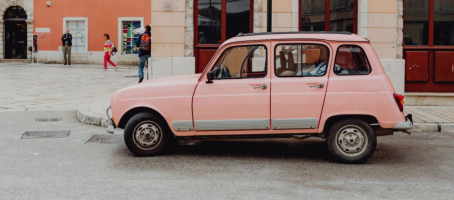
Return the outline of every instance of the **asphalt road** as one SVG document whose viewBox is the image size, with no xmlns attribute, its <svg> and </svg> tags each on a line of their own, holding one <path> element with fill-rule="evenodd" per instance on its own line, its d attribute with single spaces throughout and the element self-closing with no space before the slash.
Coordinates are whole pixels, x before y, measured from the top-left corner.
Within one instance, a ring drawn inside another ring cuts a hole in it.
<svg viewBox="0 0 454 200">
<path fill-rule="evenodd" d="M 415 133 L 410 136 L 402 133 L 379 138 L 377 151 L 366 164 L 358 165 L 339 164 L 332 161 L 323 140 L 315 138 L 302 141 L 290 139 L 244 140 L 214 141 L 206 142 L 196 146 L 179 146 L 168 154 L 163 156 L 143 158 L 135 157 L 128 151 L 122 140 L 122 131 L 118 130 L 111 144 L 95 142 L 86 142 L 94 135 L 108 135 L 103 128 L 79 123 L 75 119 L 75 111 L 28 111 L 24 112 L 6 111 L 0 113 L 0 199 L 247 199 L 454 199 L 454 133 Z M 20 139 L 25 131 L 54 131 L 57 130 L 70 130 L 70 137 L 62 138 Z M 60 122 L 35 122 L 36 118 L 62 118 Z"/>
</svg>

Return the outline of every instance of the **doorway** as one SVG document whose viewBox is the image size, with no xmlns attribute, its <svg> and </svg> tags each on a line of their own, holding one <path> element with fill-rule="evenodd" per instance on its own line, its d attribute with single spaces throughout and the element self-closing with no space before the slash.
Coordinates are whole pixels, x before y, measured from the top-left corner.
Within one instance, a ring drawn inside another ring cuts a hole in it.
<svg viewBox="0 0 454 200">
<path fill-rule="evenodd" d="M 6 10 L 4 17 L 5 23 L 4 21 L 5 29 L 4 37 L 5 39 L 4 45 L 5 53 L 5 59 L 27 59 L 27 24 L 26 22 L 27 16 L 23 8 L 19 6 L 12 6 Z"/>
</svg>

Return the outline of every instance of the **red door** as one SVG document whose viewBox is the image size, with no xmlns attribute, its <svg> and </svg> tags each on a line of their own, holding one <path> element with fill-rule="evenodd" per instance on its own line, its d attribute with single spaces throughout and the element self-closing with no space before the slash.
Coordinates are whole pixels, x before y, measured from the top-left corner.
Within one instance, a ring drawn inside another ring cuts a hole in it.
<svg viewBox="0 0 454 200">
<path fill-rule="evenodd" d="M 254 0 L 238 0 L 234 1 L 226 0 L 194 0 L 194 49 L 196 61 L 196 73 L 201 73 L 209 62 L 216 51 L 223 42 L 230 38 L 234 37 L 240 33 L 248 33 L 252 32 L 253 4 Z"/>
</svg>

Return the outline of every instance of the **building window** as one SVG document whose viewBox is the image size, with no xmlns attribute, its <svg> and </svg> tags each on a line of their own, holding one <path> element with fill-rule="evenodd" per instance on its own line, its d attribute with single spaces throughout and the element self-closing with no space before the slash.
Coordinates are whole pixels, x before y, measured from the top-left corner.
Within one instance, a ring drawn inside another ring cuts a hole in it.
<svg viewBox="0 0 454 200">
<path fill-rule="evenodd" d="M 227 0 L 197 0 L 197 30 L 198 31 L 197 44 L 219 44 L 228 39 L 236 36 L 240 33 L 250 33 L 252 30 L 252 18 L 251 5 L 253 5 L 251 0 L 237 0 L 233 1 Z"/>
<path fill-rule="evenodd" d="M 450 0 L 434 0 L 434 45 L 447 46 L 454 46 L 454 1 Z"/>
<path fill-rule="evenodd" d="M 434 46 L 454 46 L 454 1 L 444 0 L 404 0 L 404 45 L 407 46 L 415 45 Z"/>
<path fill-rule="evenodd" d="M 300 31 L 347 31 L 353 33 L 357 33 L 357 4 L 358 0 L 300 0 Z"/>
<path fill-rule="evenodd" d="M 429 39 L 428 35 L 429 29 L 428 25 L 429 17 L 429 1 L 423 0 L 425 1 L 415 1 L 405 0 L 404 3 L 404 45 L 428 45 L 428 39 Z"/>
<path fill-rule="evenodd" d="M 133 30 L 142 27 L 142 22 L 140 21 L 122 21 L 122 37 L 121 35 L 122 41 L 122 54 L 136 54 L 138 53 L 138 49 L 136 46 L 136 41 L 140 36 L 140 34 L 134 34 Z"/>
<path fill-rule="evenodd" d="M 199 0 L 198 3 L 198 44 L 216 44 L 221 42 L 221 19 L 222 5 L 221 0 L 213 0 L 209 1 Z"/>
<path fill-rule="evenodd" d="M 67 21 L 66 22 L 66 27 L 70 32 L 73 38 L 72 41 L 72 45 L 71 52 L 74 54 L 82 54 L 86 53 L 87 49 L 86 47 L 87 42 L 86 31 L 86 21 L 84 20 L 69 20 Z"/>
</svg>

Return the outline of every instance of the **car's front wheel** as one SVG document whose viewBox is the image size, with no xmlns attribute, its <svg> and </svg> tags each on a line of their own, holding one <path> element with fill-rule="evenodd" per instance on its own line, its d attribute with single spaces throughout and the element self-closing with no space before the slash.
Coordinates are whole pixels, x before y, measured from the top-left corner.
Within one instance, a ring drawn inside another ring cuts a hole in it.
<svg viewBox="0 0 454 200">
<path fill-rule="evenodd" d="M 168 144 L 171 139 L 172 134 L 166 124 L 158 117 L 150 113 L 140 113 L 133 116 L 128 122 L 125 127 L 124 132 L 124 138 L 126 145 L 130 151 L 134 154 L 138 156 L 152 156 L 160 154 L 164 151 Z"/>
<path fill-rule="evenodd" d="M 345 163 L 362 163 L 371 157 L 374 152 L 376 148 L 376 137 L 374 131 L 370 125 L 366 122 L 362 120 L 356 119 L 346 119 L 335 122 L 331 127 L 327 135 L 327 142 L 329 150 L 334 158 L 339 161 Z"/>
</svg>

